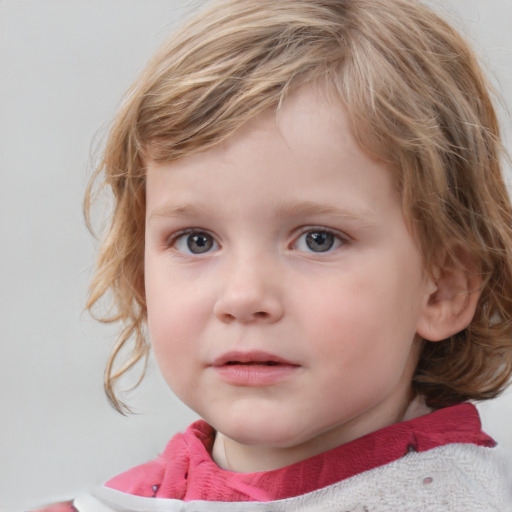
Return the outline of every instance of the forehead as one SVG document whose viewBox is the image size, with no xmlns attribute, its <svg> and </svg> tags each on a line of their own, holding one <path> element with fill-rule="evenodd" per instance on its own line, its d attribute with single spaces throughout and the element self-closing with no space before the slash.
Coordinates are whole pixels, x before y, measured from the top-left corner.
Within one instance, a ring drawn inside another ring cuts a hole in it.
<svg viewBox="0 0 512 512">
<path fill-rule="evenodd" d="M 308 161 L 313 155 L 317 157 L 325 154 L 325 160 L 335 163 L 336 159 L 333 150 L 343 154 L 345 159 L 359 156 L 361 151 L 352 134 L 346 110 L 338 96 L 325 83 L 313 82 L 293 89 L 277 107 L 273 106 L 245 122 L 233 133 L 214 146 L 207 145 L 205 149 L 193 150 L 192 153 L 173 162 L 170 166 L 176 168 L 191 168 L 197 163 L 207 159 L 227 162 L 239 159 L 243 154 L 254 149 L 254 157 L 258 157 L 258 150 L 262 159 L 270 152 L 277 152 L 284 156 L 283 145 L 287 148 L 288 156 Z M 147 167 L 150 171 L 156 163 L 149 158 Z"/>
<path fill-rule="evenodd" d="M 255 214 L 263 207 L 275 211 L 283 212 L 296 209 L 293 205 L 299 203 L 318 206 L 307 209 L 326 212 L 329 208 L 356 212 L 368 220 L 378 214 L 371 212 L 379 208 L 396 207 L 399 202 L 389 170 L 363 153 L 351 135 L 346 114 L 341 104 L 333 100 L 320 88 L 309 84 L 294 91 L 278 109 L 269 109 L 247 123 L 221 144 L 164 166 L 150 161 L 148 166 L 147 199 L 148 215 L 173 210 L 183 215 L 201 204 L 207 203 L 230 214 L 251 211 Z"/>
</svg>

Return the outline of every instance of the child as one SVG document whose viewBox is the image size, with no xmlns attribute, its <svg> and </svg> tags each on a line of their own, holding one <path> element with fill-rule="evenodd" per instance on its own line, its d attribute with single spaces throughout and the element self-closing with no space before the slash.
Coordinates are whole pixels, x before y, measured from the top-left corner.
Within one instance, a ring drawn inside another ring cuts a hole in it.
<svg viewBox="0 0 512 512">
<path fill-rule="evenodd" d="M 126 411 L 113 386 L 128 369 L 147 356 L 146 327 L 162 374 L 175 393 L 204 419 L 172 439 L 160 458 L 131 470 L 61 508 L 81 511 L 211 511 L 246 510 L 279 511 L 512 510 L 511 490 L 494 441 L 482 431 L 475 407 L 467 401 L 493 398 L 505 387 L 512 371 L 512 251 L 511 208 L 501 176 L 499 131 L 488 88 L 471 50 L 457 33 L 429 9 L 412 0 L 219 0 L 184 27 L 154 57 L 128 96 L 115 122 L 98 175 L 113 191 L 115 203 L 110 229 L 102 247 L 88 307 L 112 293 L 116 313 L 104 320 L 126 323 L 106 368 L 106 391 L 115 408 Z M 132 341 L 130 357 L 119 366 L 114 362 Z"/>
</svg>

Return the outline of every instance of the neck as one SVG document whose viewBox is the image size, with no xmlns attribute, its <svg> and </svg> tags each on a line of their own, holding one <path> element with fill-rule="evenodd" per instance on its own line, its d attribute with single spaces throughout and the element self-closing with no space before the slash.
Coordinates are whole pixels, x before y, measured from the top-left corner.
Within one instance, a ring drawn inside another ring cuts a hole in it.
<svg viewBox="0 0 512 512">
<path fill-rule="evenodd" d="M 351 431 L 350 425 L 344 424 L 342 429 L 333 429 L 303 443 L 286 447 L 280 447 L 242 444 L 217 431 L 212 451 L 212 458 L 221 468 L 229 471 L 247 473 L 275 470 L 304 460 L 353 440 L 376 430 L 375 424 L 369 425 L 361 434 L 361 424 L 357 423 L 357 430 Z M 413 400 L 395 417 L 382 418 L 382 423 L 379 428 L 402 421 L 407 421 L 431 412 L 420 396 Z"/>
<path fill-rule="evenodd" d="M 217 431 L 212 452 L 212 458 L 221 468 L 229 471 L 236 472 L 248 473 L 274 470 L 306 459 L 324 450 L 320 449 L 314 450 L 309 442 L 307 446 L 279 447 L 267 447 L 258 445 L 252 446 L 246 445 L 239 443 Z"/>
</svg>

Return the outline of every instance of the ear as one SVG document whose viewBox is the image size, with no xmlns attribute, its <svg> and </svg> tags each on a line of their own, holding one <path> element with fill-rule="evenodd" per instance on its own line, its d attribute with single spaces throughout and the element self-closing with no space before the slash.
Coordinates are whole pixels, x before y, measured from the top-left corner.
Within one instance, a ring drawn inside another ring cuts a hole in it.
<svg viewBox="0 0 512 512">
<path fill-rule="evenodd" d="M 445 339 L 465 329 L 471 322 L 475 313 L 481 291 L 482 278 L 476 260 L 467 248 L 459 246 L 453 250 L 451 257 L 446 251 L 433 270 L 432 275 L 429 279 L 427 296 L 418 321 L 417 334 L 426 340 L 435 342 Z"/>
</svg>

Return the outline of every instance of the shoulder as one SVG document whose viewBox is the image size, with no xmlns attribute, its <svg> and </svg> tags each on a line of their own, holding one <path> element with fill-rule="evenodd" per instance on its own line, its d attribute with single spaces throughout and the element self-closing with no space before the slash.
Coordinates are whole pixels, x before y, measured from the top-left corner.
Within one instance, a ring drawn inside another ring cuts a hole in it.
<svg viewBox="0 0 512 512">
<path fill-rule="evenodd" d="M 443 460 L 443 466 L 454 475 L 461 474 L 461 480 L 468 483 L 473 488 L 479 487 L 483 495 L 508 495 L 512 500 L 512 467 L 509 455 L 498 446 L 492 448 L 463 444 L 452 444 L 439 449 L 439 454 L 433 450 L 433 455 Z"/>
<path fill-rule="evenodd" d="M 394 505 L 406 502 L 423 511 L 454 510 L 463 510 L 467 512 L 479 512 L 489 510 L 505 511 L 512 510 L 512 487 L 506 467 L 506 463 L 499 449 L 467 444 L 450 444 L 422 452 L 413 452 L 398 460 L 386 465 L 356 476 L 339 486 L 349 495 L 361 496 L 365 489 L 371 488 L 376 492 L 372 496 L 384 510 L 392 510 Z"/>
<path fill-rule="evenodd" d="M 164 493 L 168 497 L 182 499 L 186 491 L 188 474 L 191 463 L 191 457 L 206 460 L 210 457 L 209 453 L 214 436 L 214 431 L 206 422 L 199 420 L 194 423 L 183 433 L 176 434 L 167 445 L 163 453 L 157 458 L 126 471 L 106 482 L 105 486 L 112 489 L 136 496 L 152 498 L 159 497 Z"/>
</svg>

